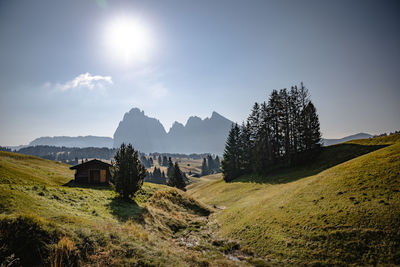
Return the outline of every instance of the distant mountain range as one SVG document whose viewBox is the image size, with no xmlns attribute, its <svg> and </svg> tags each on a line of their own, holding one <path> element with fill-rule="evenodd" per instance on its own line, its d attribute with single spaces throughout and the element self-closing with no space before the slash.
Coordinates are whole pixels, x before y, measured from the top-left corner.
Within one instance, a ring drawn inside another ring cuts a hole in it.
<svg viewBox="0 0 400 267">
<path fill-rule="evenodd" d="M 54 146 L 77 147 L 81 148 L 86 147 L 102 147 L 113 148 L 113 139 L 109 137 L 89 136 L 79 136 L 75 137 L 63 136 L 55 136 L 53 137 L 41 137 L 36 139 L 29 143 L 29 146 L 44 145 Z"/>
<path fill-rule="evenodd" d="M 356 134 L 344 137 L 340 139 L 322 139 L 323 145 L 326 146 L 332 145 L 336 144 L 353 140 L 360 139 L 365 139 L 373 137 L 372 135 L 365 133 L 359 133 L 357 134 Z"/>
<path fill-rule="evenodd" d="M 210 153 L 222 155 L 227 137 L 230 129 L 233 122 L 214 111 L 210 117 L 203 119 L 193 116 L 188 119 L 185 125 L 175 121 L 168 133 L 158 119 L 146 116 L 144 112 L 137 108 L 133 108 L 129 112 L 125 113 L 116 130 L 113 137 L 85 136 L 71 137 L 67 136 L 41 137 L 36 139 L 29 143 L 30 146 L 41 145 L 73 147 L 106 147 L 110 148 L 115 147 L 119 147 L 121 143 L 132 143 L 134 147 L 142 152 L 181 153 L 189 154 L 192 153 Z M 356 139 L 372 138 L 372 135 L 365 133 L 359 133 L 354 135 L 349 136 L 338 139 L 322 139 L 323 145 L 326 146 L 340 143 Z"/>
<path fill-rule="evenodd" d="M 118 147 L 122 143 L 132 143 L 136 149 L 145 152 L 197 153 L 207 153 L 222 154 L 223 152 L 227 136 L 233 122 L 224 117 L 216 112 L 213 112 L 210 118 L 201 119 L 195 116 L 189 118 L 185 125 L 175 122 L 167 134 L 162 124 L 157 119 L 146 116 L 143 111 L 133 107 L 129 112 L 125 114 L 114 134 L 114 147 Z"/>
</svg>

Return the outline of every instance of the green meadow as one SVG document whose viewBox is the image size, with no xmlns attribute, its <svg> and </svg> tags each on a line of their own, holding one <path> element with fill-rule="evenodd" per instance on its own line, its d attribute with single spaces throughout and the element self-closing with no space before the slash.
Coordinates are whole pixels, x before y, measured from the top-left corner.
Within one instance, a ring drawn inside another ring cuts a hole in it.
<svg viewBox="0 0 400 267">
<path fill-rule="evenodd" d="M 192 179 L 186 193 L 166 186 L 147 183 L 131 202 L 122 201 L 111 187 L 99 187 L 79 186 L 71 182 L 74 174 L 65 164 L 10 152 L 0 152 L 0 241 L 3 245 L 0 251 L 3 266 L 124 266 L 291 266 L 312 265 L 316 266 L 339 265 L 400 265 L 400 134 L 385 137 L 353 141 L 324 148 L 310 164 L 287 169 L 272 170 L 267 177 L 243 176 L 227 184 L 219 174 Z"/>
<path fill-rule="evenodd" d="M 20 263 L 24 266 L 79 266 L 83 265 L 98 266 L 181 266 L 236 265 L 233 261 L 226 258 L 220 248 L 211 244 L 211 234 L 204 230 L 209 228 L 207 224 L 207 217 L 210 213 L 210 209 L 184 194 L 166 186 L 145 183 L 142 189 L 130 203 L 121 200 L 110 187 L 87 187 L 75 185 L 71 181 L 74 173 L 67 165 L 30 156 L 7 152 L 0 152 L 0 242 L 5 245 L 0 251 L 4 266 L 16 266 Z"/>
<path fill-rule="evenodd" d="M 226 184 L 219 175 L 210 176 L 189 186 L 191 196 L 217 208 L 216 218 L 219 225 L 218 235 L 222 238 L 231 238 L 263 258 L 271 265 L 400 265 L 400 134 L 385 137 L 353 141 L 324 148 L 320 155 L 309 165 L 290 169 L 273 171 L 268 177 L 244 176 Z"/>
</svg>

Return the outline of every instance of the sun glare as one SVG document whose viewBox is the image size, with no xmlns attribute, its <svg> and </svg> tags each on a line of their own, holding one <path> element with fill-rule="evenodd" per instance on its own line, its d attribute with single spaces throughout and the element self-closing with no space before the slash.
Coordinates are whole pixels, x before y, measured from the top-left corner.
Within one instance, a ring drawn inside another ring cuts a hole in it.
<svg viewBox="0 0 400 267">
<path fill-rule="evenodd" d="M 112 57 L 127 63 L 131 63 L 137 61 L 143 62 L 148 60 L 151 52 L 153 43 L 149 29 L 143 22 L 138 19 L 127 17 L 119 17 L 110 22 L 106 30 L 105 38 Z"/>
</svg>

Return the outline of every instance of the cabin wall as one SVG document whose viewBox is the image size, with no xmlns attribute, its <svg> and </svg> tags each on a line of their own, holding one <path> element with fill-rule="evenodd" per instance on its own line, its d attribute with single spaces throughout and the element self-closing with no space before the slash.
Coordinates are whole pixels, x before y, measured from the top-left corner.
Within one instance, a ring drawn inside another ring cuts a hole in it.
<svg viewBox="0 0 400 267">
<path fill-rule="evenodd" d="M 99 184 L 107 184 L 111 179 L 111 174 L 109 168 L 105 168 L 102 166 L 98 166 L 95 165 L 91 166 L 85 166 L 85 168 L 82 168 L 76 169 L 75 178 L 75 182 L 80 183 Z M 104 172 L 105 170 L 105 181 L 103 182 L 101 182 L 101 177 L 98 183 L 93 183 L 90 178 L 90 171 L 92 170 L 99 170 L 101 175 L 102 170 Z"/>
</svg>

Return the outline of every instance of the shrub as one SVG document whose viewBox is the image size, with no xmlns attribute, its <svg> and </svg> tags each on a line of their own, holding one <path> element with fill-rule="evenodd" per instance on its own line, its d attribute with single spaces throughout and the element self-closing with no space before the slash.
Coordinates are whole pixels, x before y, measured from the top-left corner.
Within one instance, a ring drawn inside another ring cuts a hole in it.
<svg viewBox="0 0 400 267">
<path fill-rule="evenodd" d="M 0 246 L 2 249 L 0 252 L 0 262 L 5 262 L 6 258 L 13 254 L 19 259 L 22 266 L 32 266 L 43 265 L 49 254 L 49 245 L 55 239 L 55 235 L 45 229 L 40 221 L 35 218 L 27 216 L 20 216 L 16 218 L 5 218 L 0 221 Z"/>
</svg>

